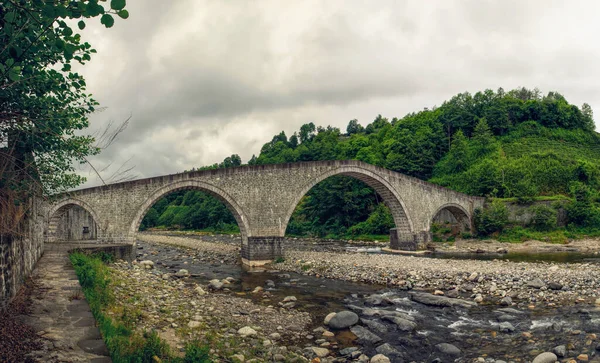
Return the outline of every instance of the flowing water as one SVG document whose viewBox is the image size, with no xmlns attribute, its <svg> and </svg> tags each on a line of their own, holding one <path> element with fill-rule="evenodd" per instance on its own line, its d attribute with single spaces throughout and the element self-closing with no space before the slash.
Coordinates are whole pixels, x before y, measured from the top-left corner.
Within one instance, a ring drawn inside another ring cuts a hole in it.
<svg viewBox="0 0 600 363">
<path fill-rule="evenodd" d="M 359 346 L 363 352 L 371 356 L 377 353 L 376 348 L 387 342 L 397 353 L 390 351 L 386 354 L 394 361 L 418 361 L 431 362 L 438 358 L 443 362 L 450 360 L 436 349 L 435 345 L 441 343 L 451 343 L 462 351 L 459 361 L 470 361 L 474 358 L 485 357 L 500 360 L 528 361 L 541 352 L 551 351 L 554 346 L 571 344 L 569 354 L 574 357 L 582 353 L 595 355 L 596 340 L 589 340 L 589 333 L 600 334 L 600 312 L 593 306 L 562 307 L 530 310 L 502 309 L 498 306 L 482 305 L 469 308 L 429 306 L 410 300 L 410 292 L 379 286 L 328 279 L 272 270 L 247 271 L 238 264 L 210 264 L 194 262 L 192 252 L 169 246 L 150 244 L 138 241 L 138 258 L 153 260 L 158 268 L 175 273 L 182 268 L 188 270 L 196 282 L 205 284 L 212 279 L 223 279 L 230 276 L 237 280 L 229 287 L 232 293 L 248 293 L 259 285 L 277 297 L 294 296 L 298 299 L 295 308 L 309 312 L 313 318 L 314 328 L 322 326 L 323 318 L 330 312 L 350 309 L 358 313 L 362 319 L 380 324 L 369 325 L 371 331 L 380 337 L 382 341 L 359 344 L 352 341 L 353 335 L 340 331 L 337 336 L 341 346 Z M 413 331 L 403 332 L 394 324 L 380 317 L 387 314 L 395 314 L 413 319 L 418 327 Z M 506 254 L 495 257 L 514 257 L 517 261 L 515 254 Z M 443 258 L 463 258 L 467 256 L 452 256 L 444 255 Z M 590 256 L 578 256 L 575 260 L 579 261 Z M 254 294 L 246 294 L 246 298 L 253 299 Z M 507 328 L 507 321 L 513 328 Z M 377 314 L 371 315 L 375 309 Z"/>
</svg>

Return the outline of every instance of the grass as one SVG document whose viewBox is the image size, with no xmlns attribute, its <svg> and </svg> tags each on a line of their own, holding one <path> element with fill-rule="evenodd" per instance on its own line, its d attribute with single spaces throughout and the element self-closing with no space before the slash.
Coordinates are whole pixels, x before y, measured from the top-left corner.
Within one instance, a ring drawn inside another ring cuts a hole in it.
<svg viewBox="0 0 600 363">
<path fill-rule="evenodd" d="M 571 240 L 587 238 L 600 237 L 600 229 L 570 228 L 559 228 L 549 231 L 537 231 L 532 229 L 519 226 L 514 226 L 504 229 L 501 233 L 484 239 L 493 238 L 501 242 L 516 243 L 521 243 L 530 240 L 536 240 L 550 243 L 565 244 Z"/>
<path fill-rule="evenodd" d="M 553 195 L 547 196 L 541 195 L 543 196 L 537 196 L 531 197 L 531 200 L 534 201 L 573 201 L 573 198 L 567 196 L 561 195 Z M 510 197 L 512 198 L 488 198 L 489 202 L 491 202 L 495 200 L 498 200 L 504 202 L 510 202 L 517 203 L 519 202 L 518 198 L 514 197 Z"/>
<path fill-rule="evenodd" d="M 119 319 L 110 317 L 103 312 L 111 306 L 119 304 L 115 300 L 110 288 L 111 281 L 110 276 L 110 270 L 104 261 L 112 261 L 112 256 L 106 254 L 88 255 L 78 251 L 70 255 L 70 259 L 75 269 L 85 296 L 97 322 L 105 343 L 111 355 L 113 362 L 118 363 L 132 362 L 136 363 L 155 362 L 159 361 L 164 362 L 182 363 L 201 362 L 210 362 L 208 355 L 208 348 L 197 341 L 187 344 L 184 357 L 177 357 L 166 343 L 160 339 L 156 331 L 139 333 L 134 329 L 142 314 L 140 310 L 125 310 Z"/>
</svg>

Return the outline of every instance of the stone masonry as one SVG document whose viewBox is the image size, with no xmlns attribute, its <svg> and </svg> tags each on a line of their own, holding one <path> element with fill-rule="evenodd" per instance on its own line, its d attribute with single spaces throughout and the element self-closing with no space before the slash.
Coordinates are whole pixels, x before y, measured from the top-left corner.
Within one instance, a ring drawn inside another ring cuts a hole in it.
<svg viewBox="0 0 600 363">
<path fill-rule="evenodd" d="M 245 264 L 260 264 L 281 256 L 281 241 L 292 213 L 304 195 L 319 182 L 334 175 L 344 175 L 356 178 L 374 188 L 391 210 L 396 226 L 392 231 L 392 247 L 423 248 L 430 239 L 430 225 L 435 216 L 442 211 L 448 211 L 471 228 L 471 219 L 475 208 L 483 206 L 484 199 L 463 194 L 408 176 L 356 160 L 324 161 L 252 166 L 199 171 L 141 179 L 74 191 L 60 196 L 57 201 L 47 205 L 45 219 L 46 230 L 69 206 L 80 206 L 92 217 L 98 242 L 133 242 L 142 220 L 149 208 L 164 195 L 183 189 L 197 189 L 212 194 L 223 202 L 235 217 L 242 233 L 242 257 Z M 83 226 L 71 226 L 83 230 Z"/>
</svg>

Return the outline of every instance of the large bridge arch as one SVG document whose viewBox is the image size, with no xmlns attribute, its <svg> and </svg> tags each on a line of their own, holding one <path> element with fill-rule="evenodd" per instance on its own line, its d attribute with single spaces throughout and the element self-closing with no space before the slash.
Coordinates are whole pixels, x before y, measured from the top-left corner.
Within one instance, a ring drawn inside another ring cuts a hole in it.
<svg viewBox="0 0 600 363">
<path fill-rule="evenodd" d="M 354 166 L 341 166 L 337 168 L 320 174 L 314 177 L 302 187 L 300 191 L 294 198 L 291 205 L 288 210 L 280 227 L 281 236 L 284 236 L 289 221 L 294 211 L 305 195 L 314 187 L 319 183 L 333 176 L 340 176 L 338 175 L 348 176 L 363 182 L 375 190 L 381 197 L 390 210 L 392 214 L 397 230 L 407 234 L 412 234 L 414 230 L 412 221 L 409 215 L 405 204 L 402 198 L 397 191 L 385 178 L 365 168 Z"/>
<path fill-rule="evenodd" d="M 242 208 L 230 195 L 221 189 L 211 184 L 195 180 L 186 180 L 172 183 L 164 186 L 153 192 L 137 209 L 137 211 L 132 221 L 129 233 L 129 237 L 134 240 L 144 217 L 152 206 L 160 199 L 168 194 L 182 190 L 197 190 L 205 192 L 213 196 L 225 204 L 225 205 L 233 215 L 240 229 L 243 244 L 247 244 L 248 238 L 251 234 L 251 230 L 248 225 L 248 220 Z"/>
<path fill-rule="evenodd" d="M 454 203 L 446 203 L 438 208 L 431 216 L 428 220 L 427 230 L 431 230 L 431 226 L 433 222 L 441 213 L 445 211 L 449 212 L 461 227 L 465 225 L 469 232 L 473 232 L 474 228 L 472 219 L 472 215 L 462 206 L 458 204 Z"/>
<path fill-rule="evenodd" d="M 98 214 L 92 206 L 82 200 L 76 198 L 68 197 L 55 202 L 48 211 L 44 223 L 44 238 L 46 242 L 54 242 L 60 239 L 58 229 L 64 214 L 66 212 L 74 207 L 80 208 L 91 216 L 92 220 L 91 222 L 84 222 L 84 223 L 88 229 L 87 233 L 89 238 L 76 238 L 79 239 L 95 239 L 99 238 L 102 232 L 100 228 L 97 228 L 100 226 L 101 220 Z M 80 223 L 76 223 L 78 227 L 85 227 Z M 75 234 L 79 235 L 79 231 Z"/>
</svg>

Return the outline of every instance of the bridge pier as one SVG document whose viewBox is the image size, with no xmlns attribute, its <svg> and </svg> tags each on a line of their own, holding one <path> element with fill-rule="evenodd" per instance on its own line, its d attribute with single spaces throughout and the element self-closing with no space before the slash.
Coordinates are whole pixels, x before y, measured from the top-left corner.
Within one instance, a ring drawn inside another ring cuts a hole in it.
<svg viewBox="0 0 600 363">
<path fill-rule="evenodd" d="M 402 231 L 396 228 L 392 228 L 394 229 L 390 229 L 390 248 L 393 250 L 397 250 L 414 251 L 426 249 L 426 244 L 432 240 L 431 236 L 431 232 L 427 231 L 423 231 L 415 233 Z"/>
<path fill-rule="evenodd" d="M 278 236 L 255 236 L 247 238 L 247 243 L 243 243 L 241 252 L 242 258 L 242 263 L 249 266 L 260 266 L 271 262 L 279 257 L 283 257 L 283 243 L 284 237 Z"/>
</svg>

